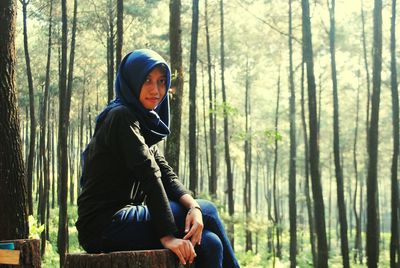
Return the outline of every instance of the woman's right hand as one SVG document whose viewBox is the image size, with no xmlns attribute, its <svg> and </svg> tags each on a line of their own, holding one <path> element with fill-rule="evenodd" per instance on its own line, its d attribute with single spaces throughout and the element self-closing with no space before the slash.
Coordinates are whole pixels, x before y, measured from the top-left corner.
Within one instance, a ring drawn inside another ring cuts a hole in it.
<svg viewBox="0 0 400 268">
<path fill-rule="evenodd" d="M 190 240 L 185 240 L 176 238 L 172 236 L 165 236 L 160 239 L 160 240 L 162 244 L 165 248 L 169 249 L 175 254 L 176 254 L 182 264 L 186 265 L 187 260 L 191 264 L 196 256 L 197 256 L 195 252 L 194 248 Z"/>
</svg>

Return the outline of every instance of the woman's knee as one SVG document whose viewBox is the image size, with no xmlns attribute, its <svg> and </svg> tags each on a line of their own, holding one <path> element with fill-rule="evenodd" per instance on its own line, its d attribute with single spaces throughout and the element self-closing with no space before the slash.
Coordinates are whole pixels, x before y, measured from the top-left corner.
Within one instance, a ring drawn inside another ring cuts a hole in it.
<svg viewBox="0 0 400 268">
<path fill-rule="evenodd" d="M 201 251 L 203 251 L 205 250 L 211 254 L 213 254 L 217 255 L 222 254 L 223 248 L 222 242 L 221 241 L 219 237 L 214 233 L 210 231 L 204 229 L 200 246 Z"/>
<path fill-rule="evenodd" d="M 196 200 L 199 204 L 201 208 L 204 215 L 214 216 L 218 217 L 218 210 L 214 203 L 210 201 L 202 199 L 197 199 L 199 200 Z"/>
</svg>

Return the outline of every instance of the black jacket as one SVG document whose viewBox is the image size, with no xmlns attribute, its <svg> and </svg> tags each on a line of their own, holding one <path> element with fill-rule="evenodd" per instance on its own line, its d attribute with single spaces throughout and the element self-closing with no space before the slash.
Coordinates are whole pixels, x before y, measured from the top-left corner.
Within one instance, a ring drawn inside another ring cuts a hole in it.
<svg viewBox="0 0 400 268">
<path fill-rule="evenodd" d="M 141 132 L 140 125 L 134 114 L 126 106 L 120 106 L 110 111 L 95 133 L 89 144 L 83 172 L 85 183 L 78 198 L 78 220 L 76 224 L 79 234 L 80 241 L 87 241 L 94 237 L 99 237 L 102 231 L 111 221 L 112 216 L 120 209 L 130 204 L 141 204 L 145 200 L 149 210 L 155 231 L 159 237 L 172 234 L 176 231 L 176 228 L 168 199 L 178 201 L 181 196 L 190 192 L 182 185 L 156 145 L 148 147 Z"/>
</svg>

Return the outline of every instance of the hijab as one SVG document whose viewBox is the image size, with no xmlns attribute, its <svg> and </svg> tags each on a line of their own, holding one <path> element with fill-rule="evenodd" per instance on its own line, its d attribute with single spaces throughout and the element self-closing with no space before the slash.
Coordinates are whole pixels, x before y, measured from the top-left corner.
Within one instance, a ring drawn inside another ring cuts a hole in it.
<svg viewBox="0 0 400 268">
<path fill-rule="evenodd" d="M 121 62 L 116 78 L 115 85 L 116 98 L 110 102 L 106 108 L 100 113 L 96 120 L 96 130 L 111 109 L 123 105 L 129 108 L 135 115 L 138 120 L 147 145 L 150 146 L 155 144 L 165 138 L 170 134 L 169 125 L 169 109 L 168 90 L 170 86 L 170 70 L 168 65 L 162 57 L 157 53 L 148 49 L 140 49 L 128 53 Z M 148 75 L 154 68 L 160 66 L 164 69 L 166 76 L 166 87 L 167 91 L 163 98 L 154 110 L 149 110 L 143 107 L 139 100 L 140 91 L 143 84 Z"/>
</svg>

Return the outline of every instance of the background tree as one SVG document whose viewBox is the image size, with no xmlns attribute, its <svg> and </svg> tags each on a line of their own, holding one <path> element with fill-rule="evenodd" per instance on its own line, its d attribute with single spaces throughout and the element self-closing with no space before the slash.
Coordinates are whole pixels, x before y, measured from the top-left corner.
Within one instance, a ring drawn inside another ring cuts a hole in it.
<svg viewBox="0 0 400 268">
<path fill-rule="evenodd" d="M 189 155 L 190 177 L 190 184 L 189 188 L 194 194 L 196 197 L 198 190 L 198 165 L 197 161 L 198 155 L 197 153 L 198 149 L 197 145 L 196 124 L 197 119 L 196 114 L 196 98 L 197 76 L 197 53 L 199 14 L 199 0 L 193 0 L 192 5 L 192 21 L 190 61 L 190 66 L 189 71 L 190 75 L 189 82 L 189 145 Z"/>
<path fill-rule="evenodd" d="M 169 36 L 170 44 L 170 62 L 173 81 L 172 81 L 170 93 L 171 119 L 171 126 L 170 124 L 171 133 L 168 138 L 166 148 L 165 156 L 171 166 L 178 175 L 179 173 L 179 164 L 180 144 L 181 122 L 182 109 L 183 89 L 183 82 L 184 82 L 182 61 L 181 20 L 181 0 L 170 0 L 170 7 Z"/>
<path fill-rule="evenodd" d="M 373 53 L 373 89 L 371 101 L 371 115 L 368 136 L 368 153 L 369 159 L 367 183 L 367 228 L 366 239 L 367 247 L 366 247 L 368 267 L 377 267 L 379 260 L 379 243 L 375 242 L 379 240 L 380 234 L 379 230 L 378 199 L 377 167 L 378 157 L 378 139 L 380 95 L 381 85 L 382 55 L 382 0 L 375 0 L 374 2 Z"/>
<path fill-rule="evenodd" d="M 215 102 L 213 89 L 212 82 L 212 71 L 211 52 L 210 37 L 209 30 L 208 7 L 208 1 L 206 0 L 204 1 L 205 17 L 205 29 L 206 39 L 207 61 L 208 89 L 209 101 L 209 119 L 210 153 L 210 166 L 209 189 L 209 195 L 216 197 L 217 185 L 217 142 L 216 123 Z"/>
<path fill-rule="evenodd" d="M 60 258 L 60 267 L 63 267 L 65 260 L 65 256 L 68 251 L 68 225 L 67 204 L 68 182 L 68 143 L 69 109 L 69 102 L 68 97 L 70 96 L 67 85 L 67 36 L 68 32 L 67 21 L 67 9 L 66 0 L 61 0 L 62 22 L 61 53 L 60 71 L 59 76 L 59 119 L 58 142 L 59 164 L 59 179 L 60 183 L 59 212 L 58 237 L 57 238 L 58 251 Z"/>
<path fill-rule="evenodd" d="M 117 32 L 116 51 L 116 70 L 118 70 L 122 57 L 123 37 L 123 0 L 117 0 Z"/>
<path fill-rule="evenodd" d="M 335 22 L 335 0 L 327 1 L 329 12 L 330 22 L 329 41 L 330 45 L 331 67 L 332 84 L 333 94 L 333 124 L 334 142 L 333 140 L 334 148 L 334 155 L 335 171 L 337 186 L 337 191 L 338 209 L 340 228 L 341 250 L 343 262 L 343 267 L 350 267 L 349 256 L 347 230 L 347 224 L 346 207 L 344 195 L 343 176 L 340 154 L 340 138 L 339 115 L 338 86 L 336 64 L 336 54 L 335 37 L 336 33 Z"/>
<path fill-rule="evenodd" d="M 297 239 L 297 217 L 296 194 L 296 159 L 297 155 L 296 150 L 296 96 L 294 82 L 293 57 L 293 41 L 292 18 L 292 0 L 289 0 L 289 5 L 288 16 L 289 20 L 288 27 L 289 36 L 288 37 L 289 59 L 289 83 L 290 99 L 289 97 L 290 115 L 289 119 L 290 121 L 290 148 L 289 181 L 289 211 L 290 233 L 290 264 L 292 268 L 296 267 Z"/>
<path fill-rule="evenodd" d="M 30 130 L 29 149 L 29 153 L 27 163 L 27 172 L 28 194 L 29 214 L 33 214 L 32 189 L 32 179 L 33 168 L 35 156 L 36 134 L 36 124 L 35 111 L 34 90 L 29 50 L 28 42 L 27 23 L 27 7 L 30 1 L 22 0 L 21 2 L 23 9 L 23 23 L 24 47 L 26 67 L 26 71 L 28 83 L 29 93 L 29 101 L 30 123 Z"/>
<path fill-rule="evenodd" d="M 392 0 L 392 7 L 391 28 L 390 41 L 391 63 L 391 82 L 392 104 L 393 137 L 393 154 L 391 170 L 391 180 L 392 188 L 391 186 L 392 197 L 391 195 L 392 203 L 391 228 L 390 255 L 390 259 L 391 267 L 398 267 L 400 263 L 399 231 L 398 229 L 399 221 L 398 216 L 399 208 L 398 201 L 399 203 L 398 182 L 398 168 L 399 144 L 400 140 L 399 133 L 399 103 L 398 88 L 397 77 L 396 54 L 396 0 Z"/>
<path fill-rule="evenodd" d="M 319 163 L 319 147 L 318 130 L 317 109 L 316 88 L 314 72 L 313 52 L 312 41 L 310 17 L 309 4 L 308 0 L 302 0 L 302 14 L 303 46 L 304 61 L 305 61 L 307 69 L 308 103 L 309 109 L 309 143 L 310 149 L 309 156 L 313 198 L 314 202 L 314 209 L 316 232 L 317 238 L 318 252 L 317 267 L 328 267 L 328 250 L 326 236 L 326 231 L 324 205 L 320 176 Z"/>
<path fill-rule="evenodd" d="M 2 216 L 0 220 L 0 240 L 27 238 L 29 233 L 28 222 L 28 213 L 27 192 L 25 181 L 23 160 L 22 156 L 18 108 L 17 110 L 15 64 L 16 60 L 15 56 L 16 10 L 16 1 L 10 0 L 0 2 L 0 12 L 2 15 L 0 18 L 0 119 L 0 135 L 2 142 L 2 146 L 0 146 L 0 184 L 0 212 Z"/>
</svg>

